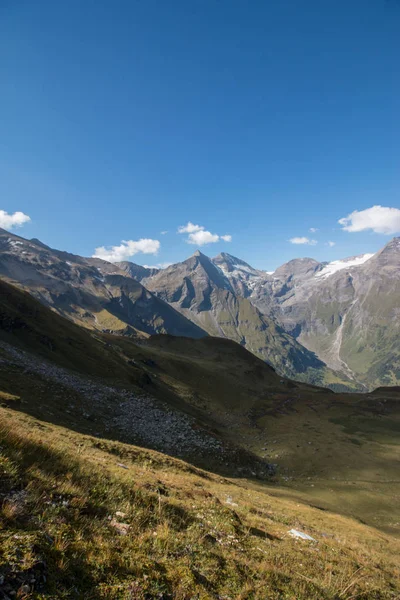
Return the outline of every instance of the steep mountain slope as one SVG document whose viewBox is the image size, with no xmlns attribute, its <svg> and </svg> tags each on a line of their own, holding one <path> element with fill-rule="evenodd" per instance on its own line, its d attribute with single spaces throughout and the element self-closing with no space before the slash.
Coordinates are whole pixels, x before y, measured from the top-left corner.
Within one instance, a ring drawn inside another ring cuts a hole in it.
<svg viewBox="0 0 400 600">
<path fill-rule="evenodd" d="M 276 270 L 272 276 L 257 282 L 249 298 L 263 313 L 274 316 L 280 325 L 303 345 L 311 350 L 332 369 L 339 371 L 370 389 L 382 384 L 397 385 L 400 381 L 399 361 L 400 349 L 399 335 L 400 293 L 400 238 L 395 238 L 375 255 L 364 255 L 324 265 L 310 259 L 302 259 L 290 262 Z"/>
<path fill-rule="evenodd" d="M 340 356 L 360 380 L 373 387 L 380 385 L 398 385 L 400 381 L 400 238 L 396 238 L 363 265 L 357 269 L 353 277 L 354 299 L 347 309 L 345 321 L 342 325 Z"/>
<path fill-rule="evenodd" d="M 164 333 L 197 337 L 206 335 L 201 329 L 186 319 L 167 304 L 150 293 L 139 283 L 116 266 L 99 259 L 87 259 L 64 252 L 54 250 L 35 240 L 29 241 L 0 229 L 0 276 L 23 287 L 41 301 L 72 320 L 83 324 L 94 329 L 123 332 L 133 335 Z"/>
<path fill-rule="evenodd" d="M 241 284 L 237 279 L 235 284 L 226 276 L 223 269 L 197 250 L 194 255 L 185 261 L 172 266 L 143 281 L 145 286 L 211 335 L 224 337 L 236 341 L 258 356 L 263 358 L 283 375 L 321 383 L 329 376 L 334 382 L 335 376 L 327 372 L 325 365 L 310 352 L 306 350 L 289 335 L 270 317 L 262 314 L 249 300 L 235 293 Z"/>
</svg>

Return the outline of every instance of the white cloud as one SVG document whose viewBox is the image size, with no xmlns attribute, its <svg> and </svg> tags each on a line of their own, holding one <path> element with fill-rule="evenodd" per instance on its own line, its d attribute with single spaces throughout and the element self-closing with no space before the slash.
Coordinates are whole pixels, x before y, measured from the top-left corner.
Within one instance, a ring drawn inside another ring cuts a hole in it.
<svg viewBox="0 0 400 600">
<path fill-rule="evenodd" d="M 340 219 L 338 223 L 343 226 L 343 230 L 350 232 L 359 232 L 369 230 L 388 235 L 400 232 L 400 209 L 380 206 L 379 204 L 372 207 L 361 211 L 354 211 L 346 217 Z"/>
<path fill-rule="evenodd" d="M 99 258 L 111 262 L 117 262 L 126 260 L 138 253 L 149 254 L 157 254 L 160 247 L 160 243 L 158 240 L 148 239 L 141 239 L 137 241 L 130 240 L 128 241 L 123 240 L 119 246 L 105 247 L 99 247 L 95 248 L 95 253 L 91 256 L 94 258 Z"/>
<path fill-rule="evenodd" d="M 160 235 L 165 235 L 169 232 L 166 230 L 159 232 L 162 234 Z"/>
<path fill-rule="evenodd" d="M 31 219 L 30 217 L 22 212 L 18 211 L 12 214 L 10 214 L 3 210 L 0 210 L 0 227 L 8 230 L 14 227 L 19 227 L 30 221 Z"/>
<path fill-rule="evenodd" d="M 189 234 L 187 241 L 188 243 L 200 246 L 211 243 L 215 243 L 219 241 L 219 235 L 210 233 L 212 232 L 201 230 Z"/>
<path fill-rule="evenodd" d="M 314 233 L 318 231 L 318 228 L 311 227 L 309 230 L 310 232 Z"/>
<path fill-rule="evenodd" d="M 192 233 L 204 230 L 203 226 L 196 225 L 190 222 L 190 221 L 184 226 L 182 226 L 178 228 L 178 233 Z"/>
<path fill-rule="evenodd" d="M 306 237 L 296 237 L 289 239 L 289 242 L 293 244 L 302 245 L 300 244 L 307 245 L 316 245 L 318 242 L 316 240 L 310 239 Z"/>
<path fill-rule="evenodd" d="M 335 246 L 336 243 L 332 241 L 328 241 L 327 244 L 330 248 L 331 247 Z"/>
<path fill-rule="evenodd" d="M 178 228 L 178 233 L 187 233 L 189 234 L 186 240 L 187 243 L 195 245 L 202 246 L 211 243 L 215 243 L 221 240 L 228 242 L 232 241 L 232 236 L 228 234 L 224 235 L 213 234 L 209 231 L 205 230 L 205 226 L 196 225 L 189 221 L 187 224 Z"/>
</svg>

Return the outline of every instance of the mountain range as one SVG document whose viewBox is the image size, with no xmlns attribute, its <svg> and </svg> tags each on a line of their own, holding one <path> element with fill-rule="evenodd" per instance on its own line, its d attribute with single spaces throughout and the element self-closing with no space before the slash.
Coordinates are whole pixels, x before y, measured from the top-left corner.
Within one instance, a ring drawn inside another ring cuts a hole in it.
<svg viewBox="0 0 400 600">
<path fill-rule="evenodd" d="M 255 269 L 244 261 L 224 252 L 212 259 L 197 251 L 186 260 L 163 269 L 147 268 L 130 262 L 110 263 L 100 259 L 83 257 L 50 248 L 38 240 L 27 240 L 0 229 L 0 276 L 10 282 L 18 285 L 60 314 L 91 329 L 143 338 L 156 333 L 198 338 L 210 335 L 234 340 L 270 364 L 282 376 L 339 389 L 367 390 L 382 385 L 397 385 L 400 381 L 399 315 L 400 311 L 400 238 L 395 238 L 375 255 L 364 255 L 330 263 L 321 263 L 310 258 L 294 259 L 271 273 Z"/>
<path fill-rule="evenodd" d="M 295 339 L 294 327 L 278 323 L 278 303 L 272 298 L 268 316 L 254 305 L 263 283 L 275 275 L 259 272 L 227 255 L 212 260 L 199 253 L 168 269 L 144 273 L 133 265 L 116 265 L 53 250 L 38 242 L 2 233 L 0 308 L 0 594 L 3 598 L 95 598 L 112 599 L 232 598 L 320 600 L 396 600 L 399 596 L 399 485 L 398 481 L 400 416 L 399 387 L 381 387 L 370 393 L 339 393 L 282 376 L 269 365 L 280 349 L 315 356 Z M 384 284 L 392 268 L 396 244 L 378 256 L 358 260 L 357 270 L 377 258 Z M 309 267 L 304 263 L 298 279 L 329 281 L 333 266 Z M 260 334 L 261 351 L 270 355 L 261 359 L 245 349 Z M 282 268 L 281 278 L 291 285 L 292 265 Z M 240 331 L 245 338 L 241 344 L 223 337 Z M 323 361 L 319 373 L 334 376 Z M 343 269 L 355 278 L 350 260 Z M 164 334 L 172 325 L 181 335 Z M 137 271 L 141 284 L 128 273 Z"/>
</svg>

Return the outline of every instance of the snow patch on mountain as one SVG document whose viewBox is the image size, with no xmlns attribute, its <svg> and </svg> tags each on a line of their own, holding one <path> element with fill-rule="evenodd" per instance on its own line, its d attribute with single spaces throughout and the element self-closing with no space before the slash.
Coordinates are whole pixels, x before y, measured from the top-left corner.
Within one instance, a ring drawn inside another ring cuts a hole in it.
<svg viewBox="0 0 400 600">
<path fill-rule="evenodd" d="M 355 266 L 359 266 L 363 264 L 375 255 L 373 254 L 364 254 L 359 256 L 353 257 L 346 259 L 333 261 L 327 264 L 323 269 L 316 273 L 315 278 L 325 278 L 329 277 L 339 271 L 351 267 Z"/>
<path fill-rule="evenodd" d="M 18 246 L 22 246 L 23 244 L 23 242 L 21 241 L 13 240 L 12 238 L 8 238 L 7 241 L 9 244 L 9 245 L 13 247 Z"/>
</svg>

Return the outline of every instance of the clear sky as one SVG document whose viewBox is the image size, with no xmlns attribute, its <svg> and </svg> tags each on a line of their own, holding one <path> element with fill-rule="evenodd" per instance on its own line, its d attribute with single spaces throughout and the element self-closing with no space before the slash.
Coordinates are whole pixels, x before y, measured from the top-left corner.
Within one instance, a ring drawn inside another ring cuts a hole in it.
<svg viewBox="0 0 400 600">
<path fill-rule="evenodd" d="M 329 260 L 379 249 L 400 229 L 400 1 L 394 0 L 57 0 L 4 0 L 0 1 L 0 224 L 11 225 L 24 218 L 9 216 L 19 210 L 31 220 L 13 231 L 27 238 L 36 237 L 52 246 L 88 256 L 101 246 L 100 254 L 123 257 L 148 265 L 181 261 L 199 248 L 211 257 L 224 250 L 268 271 L 297 255 Z M 197 226 L 176 233 L 189 222 Z M 337 222 L 358 210 L 349 221 Z"/>
</svg>

